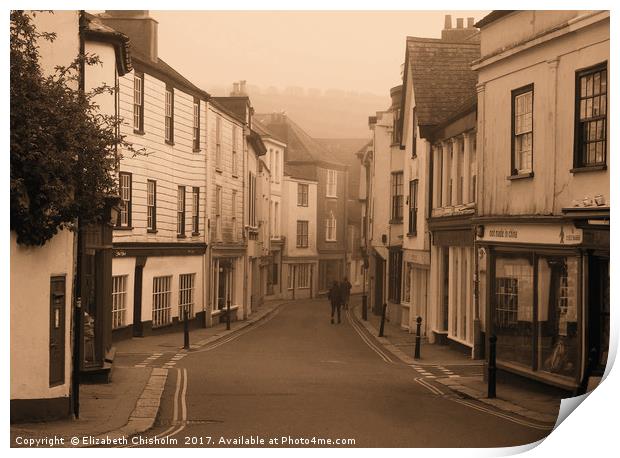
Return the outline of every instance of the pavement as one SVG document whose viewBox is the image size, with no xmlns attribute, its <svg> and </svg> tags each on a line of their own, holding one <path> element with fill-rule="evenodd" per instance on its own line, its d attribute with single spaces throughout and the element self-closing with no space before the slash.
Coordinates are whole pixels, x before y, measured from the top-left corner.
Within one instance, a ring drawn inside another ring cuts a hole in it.
<svg viewBox="0 0 620 458">
<path fill-rule="evenodd" d="M 84 384 L 80 386 L 80 419 L 66 419 L 56 421 L 12 424 L 10 428 L 11 447 L 21 447 L 15 440 L 57 437 L 58 446 L 92 446 L 105 440 L 132 436 L 146 431 L 153 427 L 159 411 L 163 391 L 167 381 L 169 370 L 189 352 L 183 348 L 183 332 L 171 333 L 124 340 L 116 343 L 116 358 L 112 371 L 110 384 Z M 231 330 L 226 330 L 226 323 L 221 323 L 209 328 L 193 329 L 190 333 L 190 352 L 220 342 L 224 342 L 233 335 L 246 329 L 270 315 L 286 301 L 272 300 L 264 302 L 247 320 L 231 322 Z M 71 438 L 80 437 L 79 443 L 71 444 Z"/>
<path fill-rule="evenodd" d="M 415 343 L 415 335 L 387 318 L 384 327 L 384 337 L 378 337 L 380 326 L 381 316 L 375 315 L 369 310 L 367 315 L 368 321 L 361 320 L 361 296 L 352 298 L 351 307 L 355 319 L 386 349 L 402 362 L 410 366 L 426 380 L 449 389 L 460 396 L 494 408 L 501 411 L 546 424 L 555 425 L 559 412 L 562 397 L 553 391 L 528 387 L 511 380 L 498 380 L 496 386 L 496 398 L 491 399 L 487 397 L 488 383 L 483 379 L 484 361 L 471 359 L 471 357 L 446 345 L 430 344 L 425 338 L 421 339 L 420 352 L 421 359 L 414 359 Z"/>
</svg>

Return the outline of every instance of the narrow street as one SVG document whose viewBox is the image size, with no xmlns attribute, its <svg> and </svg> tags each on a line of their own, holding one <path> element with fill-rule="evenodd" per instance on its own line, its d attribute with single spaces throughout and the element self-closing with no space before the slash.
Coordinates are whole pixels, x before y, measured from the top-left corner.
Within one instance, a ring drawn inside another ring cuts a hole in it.
<svg viewBox="0 0 620 458">
<path fill-rule="evenodd" d="M 344 313 L 341 325 L 330 323 L 328 302 L 320 299 L 295 301 L 284 305 L 273 315 L 229 339 L 194 351 L 171 367 L 156 427 L 144 434 L 143 438 L 168 437 L 167 446 L 228 446 L 220 441 L 252 436 L 265 439 L 265 446 L 320 446 L 319 439 L 353 439 L 356 447 L 487 447 L 520 445 L 536 441 L 548 434 L 548 430 L 514 422 L 464 404 L 461 399 L 427 382 L 416 383 L 419 374 L 382 349 L 354 320 L 351 314 Z M 161 367 L 166 358 L 151 358 L 152 365 Z M 135 360 L 127 356 L 117 364 L 136 364 Z M 307 441 L 282 443 L 282 436 Z M 268 444 L 273 437 L 278 443 Z"/>
</svg>

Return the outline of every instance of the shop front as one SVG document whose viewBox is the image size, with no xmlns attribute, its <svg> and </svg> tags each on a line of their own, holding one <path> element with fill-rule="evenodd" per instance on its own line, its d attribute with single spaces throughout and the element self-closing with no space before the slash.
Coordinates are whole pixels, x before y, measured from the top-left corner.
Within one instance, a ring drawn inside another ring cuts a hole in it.
<svg viewBox="0 0 620 458">
<path fill-rule="evenodd" d="M 603 352 L 606 360 L 609 323 L 605 310 L 609 311 L 609 276 L 603 272 L 608 265 L 609 243 L 599 237 L 596 248 L 589 230 L 577 227 L 572 221 L 564 219 L 540 224 L 522 224 L 506 223 L 480 224 L 477 228 L 477 244 L 486 262 L 480 264 L 488 279 L 486 295 L 486 336 L 497 336 L 497 364 L 499 368 L 511 372 L 571 391 L 578 391 L 583 382 L 592 373 L 591 352 L 600 360 Z M 607 252 L 607 264 L 601 256 L 600 252 Z"/>
</svg>

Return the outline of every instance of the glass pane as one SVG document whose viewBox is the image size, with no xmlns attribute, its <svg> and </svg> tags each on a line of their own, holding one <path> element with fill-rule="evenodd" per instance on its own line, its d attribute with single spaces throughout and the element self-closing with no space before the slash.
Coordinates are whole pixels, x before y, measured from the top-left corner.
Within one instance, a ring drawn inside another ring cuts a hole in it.
<svg viewBox="0 0 620 458">
<path fill-rule="evenodd" d="M 585 100 L 581 100 L 580 103 L 580 120 L 581 120 L 585 119 L 586 115 L 586 104 Z"/>
<path fill-rule="evenodd" d="M 602 96 L 601 99 L 600 114 L 602 115 L 606 115 L 607 113 L 606 109 L 607 107 L 607 100 L 606 96 Z"/>
<path fill-rule="evenodd" d="M 586 100 L 586 118 L 588 118 L 592 117 L 592 99 L 590 98 Z"/>
<path fill-rule="evenodd" d="M 596 97 L 594 97 L 592 103 L 593 105 L 592 110 L 592 116 L 595 117 L 599 115 L 600 111 L 600 97 L 598 96 Z"/>
<path fill-rule="evenodd" d="M 539 370 L 555 374 L 573 377 L 577 375 L 578 348 L 579 342 L 577 312 L 577 304 L 578 262 L 576 257 L 551 257 L 539 259 L 538 264 L 538 353 L 537 357 Z"/>
<path fill-rule="evenodd" d="M 601 92 L 602 94 L 606 94 L 607 92 L 607 71 L 605 70 L 601 72 Z"/>
<path fill-rule="evenodd" d="M 583 98 L 585 97 L 586 93 L 586 77 L 581 77 L 580 80 L 580 97 Z"/>
<path fill-rule="evenodd" d="M 496 261 L 495 293 L 493 306 L 494 331 L 497 338 L 497 359 L 508 362 L 515 363 L 531 367 L 533 352 L 532 340 L 533 314 L 533 269 L 527 258 L 499 257 Z"/>
<path fill-rule="evenodd" d="M 597 163 L 603 163 L 603 152 L 604 142 L 597 142 L 596 145 L 596 152 L 595 154 Z"/>
<path fill-rule="evenodd" d="M 598 72 L 593 75 L 593 95 L 597 95 L 600 94 L 600 72 L 599 74 Z"/>
<path fill-rule="evenodd" d="M 586 96 L 589 97 L 593 95 L 593 79 L 592 75 L 588 75 L 587 77 L 586 75 Z"/>
</svg>

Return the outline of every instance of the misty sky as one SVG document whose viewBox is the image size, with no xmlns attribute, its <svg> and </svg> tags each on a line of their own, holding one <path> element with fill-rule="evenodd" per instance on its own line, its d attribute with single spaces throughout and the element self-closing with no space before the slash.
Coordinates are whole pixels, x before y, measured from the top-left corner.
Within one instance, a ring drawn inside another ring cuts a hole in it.
<svg viewBox="0 0 620 458">
<path fill-rule="evenodd" d="M 305 88 L 338 89 L 383 94 L 399 82 L 400 66 L 404 60 L 405 36 L 439 38 L 446 14 L 452 14 L 454 28 L 457 17 L 474 17 L 479 21 L 487 11 L 297 11 L 281 12 L 259 11 L 150 11 L 151 16 L 159 21 L 159 55 L 193 82 L 205 88 L 220 85 L 231 85 L 234 80 L 246 79 L 249 85 L 280 87 L 297 86 Z"/>
</svg>

